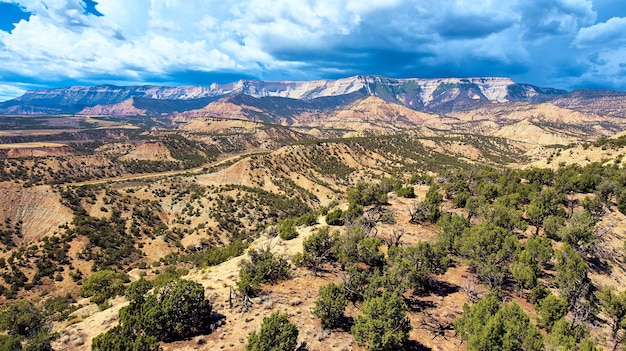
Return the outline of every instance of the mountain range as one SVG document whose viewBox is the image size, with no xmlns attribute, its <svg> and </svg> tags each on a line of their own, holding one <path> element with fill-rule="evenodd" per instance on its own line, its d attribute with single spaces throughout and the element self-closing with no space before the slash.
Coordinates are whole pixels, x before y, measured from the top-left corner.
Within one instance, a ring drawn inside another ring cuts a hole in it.
<svg viewBox="0 0 626 351">
<path fill-rule="evenodd" d="M 109 85 L 87 86 L 27 91 L 23 96 L 0 104 L 0 114 L 122 114 L 159 115 L 200 109 L 219 99 L 241 95 L 260 100 L 257 104 L 284 105 L 293 105 L 293 109 L 310 109 L 352 102 L 357 99 L 375 95 L 386 101 L 396 103 L 415 110 L 439 113 L 445 113 L 461 108 L 473 107 L 489 102 L 540 102 L 567 95 L 566 91 L 517 83 L 507 78 L 466 78 L 420 79 L 416 78 L 398 79 L 360 75 L 335 80 L 295 81 L 260 81 L 244 80 L 227 84 L 214 83 L 207 87 L 190 86 L 172 87 L 141 86 L 123 87 Z"/>
<path fill-rule="evenodd" d="M 0 104 L 0 115 L 55 115 L 64 114 L 98 116 L 145 116 L 192 131 L 204 131 L 209 128 L 207 119 L 238 119 L 289 126 L 346 131 L 374 131 L 383 132 L 424 127 L 437 130 L 488 135 L 526 141 L 538 139 L 538 135 L 546 135 L 548 140 L 567 142 L 609 136 L 626 129 L 626 92 L 602 90 L 577 90 L 572 92 L 517 83 L 507 78 L 460 78 L 426 79 L 412 78 L 400 79 L 360 75 L 335 80 L 295 81 L 242 81 L 226 84 L 212 84 L 206 87 L 191 86 L 171 87 L 141 86 L 122 87 L 109 85 L 27 91 L 23 96 Z"/>
</svg>

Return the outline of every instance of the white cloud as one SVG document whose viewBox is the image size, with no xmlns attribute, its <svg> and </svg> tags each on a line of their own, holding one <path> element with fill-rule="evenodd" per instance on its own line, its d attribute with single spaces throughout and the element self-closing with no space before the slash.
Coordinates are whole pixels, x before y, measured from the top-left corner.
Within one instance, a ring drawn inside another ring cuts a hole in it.
<svg viewBox="0 0 626 351">
<path fill-rule="evenodd" d="M 626 44 L 626 18 L 614 17 L 605 22 L 596 24 L 592 26 L 580 29 L 575 39 L 575 44 L 579 47 L 593 47 L 612 48 L 616 45 L 622 45 Z"/>
<path fill-rule="evenodd" d="M 0 84 L 5 72 L 35 80 L 64 81 L 68 78 L 89 82 L 101 80 L 129 81 L 158 80 L 158 76 L 186 70 L 239 72 L 255 76 L 287 74 L 295 78 L 320 78 L 315 75 L 350 73 L 371 73 L 377 70 L 403 75 L 437 69 L 442 74 L 458 72 L 459 64 L 469 71 L 474 68 L 486 70 L 491 67 L 478 67 L 488 61 L 497 62 L 505 73 L 544 59 L 534 56 L 535 48 L 555 40 L 576 44 L 569 48 L 572 57 L 586 55 L 593 42 L 619 41 L 618 34 L 626 29 L 626 21 L 620 18 L 597 24 L 592 0 L 547 0 L 481 1 L 459 0 L 425 1 L 417 0 L 243 0 L 234 2 L 219 0 L 100 0 L 96 9 L 105 16 L 86 15 L 78 0 L 35 0 L 21 0 L 21 4 L 34 14 L 29 21 L 20 21 L 11 34 L 0 31 Z M 542 67 L 563 64 L 556 62 L 541 62 Z M 417 72 L 411 67 L 422 67 Z"/>
<path fill-rule="evenodd" d="M 25 89 L 15 85 L 4 84 L 0 84 L 0 102 L 3 102 L 14 98 L 19 96 L 23 94 L 28 89 Z"/>
</svg>

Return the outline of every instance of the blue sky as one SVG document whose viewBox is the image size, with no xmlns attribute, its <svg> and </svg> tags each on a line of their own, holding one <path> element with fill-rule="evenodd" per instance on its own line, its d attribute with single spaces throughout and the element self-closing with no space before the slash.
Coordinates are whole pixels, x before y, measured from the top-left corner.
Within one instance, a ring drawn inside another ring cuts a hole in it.
<svg viewBox="0 0 626 351">
<path fill-rule="evenodd" d="M 565 89 L 596 88 L 626 90 L 626 1 L 622 0 L 439 0 L 246 0 L 236 1 L 214 0 L 30 0 L 0 1 L 0 101 L 18 96 L 28 89 L 78 85 L 109 84 L 208 85 L 214 82 L 229 82 L 241 79 L 302 80 L 345 77 L 360 74 L 377 74 L 392 77 L 437 77 L 508 76 L 518 82 Z"/>
</svg>

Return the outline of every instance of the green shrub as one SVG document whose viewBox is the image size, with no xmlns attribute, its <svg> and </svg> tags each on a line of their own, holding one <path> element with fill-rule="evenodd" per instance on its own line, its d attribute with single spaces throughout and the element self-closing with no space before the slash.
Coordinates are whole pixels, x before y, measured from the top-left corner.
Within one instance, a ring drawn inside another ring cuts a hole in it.
<svg viewBox="0 0 626 351">
<path fill-rule="evenodd" d="M 312 314 L 321 319 L 322 328 L 333 328 L 340 325 L 344 316 L 344 312 L 348 301 L 344 294 L 344 287 L 341 285 L 337 285 L 333 283 L 329 283 L 319 289 L 319 297 L 316 301 Z"/>
<path fill-rule="evenodd" d="M 412 186 L 406 186 L 401 188 L 400 188 L 395 191 L 397 195 L 398 196 L 406 198 L 415 198 L 416 194 L 415 196 L 414 187 Z"/>
<path fill-rule="evenodd" d="M 81 296 L 86 297 L 90 297 L 92 302 L 97 304 L 101 308 L 106 307 L 108 300 L 117 296 L 122 295 L 125 289 L 124 284 L 129 282 L 129 277 L 124 273 L 107 270 L 102 270 L 94 273 L 86 279 L 81 286 Z"/>
<path fill-rule="evenodd" d="M 357 317 L 353 326 L 351 332 L 358 344 L 361 346 L 367 345 L 367 351 L 383 351 L 404 350 L 411 327 L 410 321 L 406 316 L 407 307 L 399 294 L 384 292 L 381 296 L 366 300 L 363 306 L 363 315 Z"/>
<path fill-rule="evenodd" d="M 281 221 L 280 221 L 278 225 L 278 227 L 279 237 L 284 240 L 290 240 L 295 238 L 299 235 L 298 234 L 295 228 L 294 221 L 290 219 L 285 219 Z"/>
<path fill-rule="evenodd" d="M 327 213 L 326 218 L 326 223 L 327 225 L 336 226 L 341 226 L 344 224 L 343 217 L 343 211 L 339 208 L 337 208 Z"/>
<path fill-rule="evenodd" d="M 119 325 L 102 334 L 93 339 L 92 350 L 101 351 L 141 350 L 152 351 L 160 350 L 159 341 L 166 341 L 179 340 L 206 332 L 211 321 L 212 305 L 205 297 L 204 290 L 201 284 L 181 279 L 176 279 L 155 290 L 152 294 L 147 294 L 152 284 L 144 280 L 140 280 L 130 285 L 126 294 L 131 303 L 119 311 Z"/>
<path fill-rule="evenodd" d="M 260 250 L 251 249 L 248 251 L 249 259 L 242 261 L 237 284 L 239 290 L 246 295 L 253 296 L 257 294 L 260 289 L 260 283 L 274 283 L 280 280 L 287 279 L 289 275 L 289 271 L 290 267 L 288 262 L 283 258 L 274 256 L 270 250 L 268 248 Z"/>
<path fill-rule="evenodd" d="M 245 347 L 246 351 L 294 351 L 297 347 L 297 339 L 299 332 L 296 326 L 288 320 L 288 315 L 275 312 L 269 316 L 264 318 L 259 332 L 254 331 L 249 335 L 247 343 Z"/>
</svg>

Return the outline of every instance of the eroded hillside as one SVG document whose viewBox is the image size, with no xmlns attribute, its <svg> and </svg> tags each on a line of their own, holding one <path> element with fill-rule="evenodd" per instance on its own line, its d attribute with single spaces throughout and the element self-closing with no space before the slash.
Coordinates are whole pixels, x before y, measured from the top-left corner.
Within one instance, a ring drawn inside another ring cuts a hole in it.
<svg viewBox="0 0 626 351">
<path fill-rule="evenodd" d="M 409 349 L 453 350 L 471 345 L 491 331 L 460 326 L 469 316 L 463 305 L 479 306 L 485 296 L 495 297 L 492 314 L 513 313 L 515 320 L 528 321 L 523 327 L 549 349 L 586 343 L 609 349 L 620 343 L 621 330 L 607 301 L 626 281 L 624 258 L 626 187 L 623 170 L 624 136 L 609 137 L 623 125 L 618 117 L 575 111 L 549 104 L 494 104 L 435 116 L 389 103 L 390 98 L 372 97 L 343 100 L 342 108 L 320 107 L 315 111 L 279 100 L 272 101 L 274 112 L 295 108 L 284 120 L 256 118 L 226 110 L 223 116 L 209 116 L 206 109 L 190 115 L 179 114 L 161 119 L 102 117 L 92 120 L 63 118 L 85 130 L 21 129 L 2 135 L 0 174 L 1 289 L 3 305 L 21 313 L 32 313 L 41 334 L 9 334 L 25 345 L 50 342 L 58 350 L 87 350 L 113 335 L 164 350 L 205 349 L 244 350 L 250 332 L 260 330 L 264 317 L 283 311 L 299 330 L 298 340 L 315 350 L 364 349 L 375 341 L 363 341 L 358 330 L 368 304 L 383 295 L 395 294 L 411 328 L 401 339 Z M 188 333 L 156 334 L 140 320 L 125 320 L 123 308 L 141 308 L 144 297 L 155 304 L 182 279 L 200 283 L 214 313 L 198 323 L 209 323 Z M 331 328 L 313 311 L 320 297 L 319 289 L 332 282 L 340 286 L 349 302 Z M 277 275 L 267 278 L 252 269 L 269 262 L 245 263 L 255 258 L 275 257 Z M 564 277 L 564 261 L 570 259 L 579 269 L 575 285 L 584 294 L 576 296 Z M 312 241 L 327 229 L 327 247 L 312 258 Z M 146 280 L 142 295 L 123 294 L 128 285 Z M 32 120 L 33 127 L 52 123 L 54 116 Z M 549 296 L 556 305 L 567 304 L 555 313 L 544 300 Z M 131 328 L 156 339 L 135 340 Z M 496 94 L 459 88 L 457 93 Z M 93 123 L 112 123 L 105 129 L 93 128 Z M 112 329 L 108 337 L 93 338 Z"/>
</svg>

